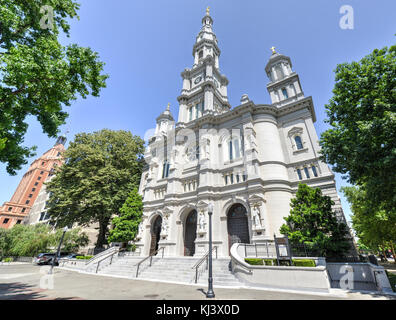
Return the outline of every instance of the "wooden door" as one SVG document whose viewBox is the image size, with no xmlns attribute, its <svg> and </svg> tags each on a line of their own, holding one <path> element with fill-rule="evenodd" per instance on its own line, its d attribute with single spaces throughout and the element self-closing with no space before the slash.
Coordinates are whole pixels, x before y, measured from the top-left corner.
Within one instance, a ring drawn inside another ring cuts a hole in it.
<svg viewBox="0 0 396 320">
<path fill-rule="evenodd" d="M 187 256 L 193 256 L 195 252 L 196 229 L 197 227 L 197 212 L 194 210 L 187 216 L 185 225 L 184 246 L 184 255 Z"/>
</svg>

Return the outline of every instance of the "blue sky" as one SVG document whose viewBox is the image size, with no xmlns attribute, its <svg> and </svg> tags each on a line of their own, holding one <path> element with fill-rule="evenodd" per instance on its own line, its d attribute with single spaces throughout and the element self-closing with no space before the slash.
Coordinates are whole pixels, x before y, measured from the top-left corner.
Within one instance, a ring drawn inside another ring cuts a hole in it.
<svg viewBox="0 0 396 320">
<path fill-rule="evenodd" d="M 315 125 L 318 135 L 329 127 L 324 122 L 326 115 L 324 105 L 331 99 L 334 82 L 334 69 L 338 63 L 357 61 L 374 49 L 395 44 L 396 22 L 396 1 L 328 0 L 292 0 L 274 1 L 252 0 L 239 1 L 221 0 L 140 0 L 81 0 L 80 19 L 72 21 L 71 37 L 62 39 L 63 43 L 77 43 L 82 46 L 89 46 L 99 53 L 101 60 L 106 63 L 105 70 L 110 76 L 107 85 L 99 98 L 80 99 L 66 109 L 70 115 L 63 131 L 69 130 L 69 141 L 78 132 L 93 132 L 103 128 L 129 130 L 134 134 L 143 136 L 147 130 L 154 127 L 156 118 L 170 101 L 172 114 L 177 118 L 178 110 L 177 97 L 180 93 L 182 82 L 180 74 L 186 67 L 191 68 L 193 63 L 192 48 L 207 6 L 211 6 L 211 15 L 214 20 L 214 29 L 222 52 L 220 58 L 220 70 L 229 78 L 228 95 L 232 107 L 238 106 L 242 95 L 246 92 L 255 103 L 271 103 L 265 86 L 268 82 L 264 69 L 271 54 L 270 47 L 275 46 L 277 51 L 291 57 L 294 71 L 298 72 L 305 95 L 313 97 L 317 118 Z M 37 145 L 37 155 L 41 155 L 53 145 L 55 140 L 47 137 L 35 119 L 28 118 L 29 127 L 24 144 L 28 146 Z M 4 165 L 0 163 L 0 204 L 10 199 L 21 178 L 35 157 L 14 176 L 8 176 Z M 339 22 L 342 16 L 339 11 L 342 5 L 350 5 L 354 10 L 354 29 L 340 29 Z M 348 221 L 350 212 L 349 206 L 340 192 L 342 202 Z M 347 183 L 336 173 L 337 189 Z"/>
</svg>

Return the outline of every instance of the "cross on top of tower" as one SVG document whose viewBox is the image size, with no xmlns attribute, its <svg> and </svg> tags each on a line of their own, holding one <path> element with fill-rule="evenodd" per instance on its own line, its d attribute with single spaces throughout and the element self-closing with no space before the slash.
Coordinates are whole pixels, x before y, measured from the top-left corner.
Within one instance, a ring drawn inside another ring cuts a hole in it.
<svg viewBox="0 0 396 320">
<path fill-rule="evenodd" d="M 206 14 L 209 15 L 210 15 L 210 7 L 208 6 L 206 10 Z"/>
<path fill-rule="evenodd" d="M 274 46 L 270 48 L 272 50 L 272 54 L 275 54 L 276 53 L 275 48 Z"/>
</svg>

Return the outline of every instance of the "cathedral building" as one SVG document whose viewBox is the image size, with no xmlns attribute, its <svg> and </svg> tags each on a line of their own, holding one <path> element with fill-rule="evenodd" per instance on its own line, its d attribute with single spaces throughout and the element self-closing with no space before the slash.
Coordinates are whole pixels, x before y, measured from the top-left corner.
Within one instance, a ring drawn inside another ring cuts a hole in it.
<svg viewBox="0 0 396 320">
<path fill-rule="evenodd" d="M 12 227 L 16 224 L 21 224 L 29 215 L 31 209 L 36 200 L 45 181 L 54 174 L 55 167 L 62 165 L 61 154 L 65 149 L 66 137 L 60 136 L 57 140 L 54 146 L 40 157 L 33 161 L 27 172 L 25 173 L 16 190 L 13 196 L 9 202 L 5 202 L 1 208 L 0 206 L 0 227 L 3 228 L 8 229 Z"/>
<path fill-rule="evenodd" d="M 185 69 L 181 74 L 183 81 L 181 93 L 178 98 L 179 110 L 177 123 L 168 107 L 156 120 L 155 134 L 150 138 L 145 155 L 147 165 L 142 175 L 139 191 L 143 198 L 143 220 L 139 227 L 137 246 L 141 248 L 141 255 L 146 256 L 164 247 L 164 256 L 202 256 L 208 251 L 208 204 L 213 204 L 213 242 L 219 256 L 227 257 L 233 242 L 259 243 L 280 235 L 279 230 L 290 210 L 290 201 L 294 196 L 300 183 L 321 188 L 323 194 L 330 196 L 335 203 L 333 208 L 341 222 L 345 222 L 340 200 L 336 190 L 334 175 L 326 163 L 320 160 L 318 138 L 314 125 L 316 118 L 312 97 L 304 94 L 298 74 L 294 71 L 291 58 L 272 49 L 272 54 L 266 64 L 265 71 L 268 81 L 267 88 L 272 104 L 258 104 L 249 99 L 248 95 L 243 95 L 239 106 L 231 107 L 227 94 L 228 79 L 220 70 L 220 51 L 217 38 L 212 28 L 213 20 L 208 10 L 202 21 L 202 27 L 193 46 L 193 65 L 191 69 Z"/>
</svg>

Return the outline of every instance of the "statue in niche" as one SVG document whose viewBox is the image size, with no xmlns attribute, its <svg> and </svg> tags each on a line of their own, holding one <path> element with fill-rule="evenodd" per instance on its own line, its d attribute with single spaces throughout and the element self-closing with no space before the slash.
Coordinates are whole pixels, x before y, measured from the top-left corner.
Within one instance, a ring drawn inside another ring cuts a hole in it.
<svg viewBox="0 0 396 320">
<path fill-rule="evenodd" d="M 198 221 L 199 227 L 199 231 L 205 231 L 205 226 L 206 222 L 205 215 L 203 211 L 201 211 L 199 215 L 199 219 Z"/>
<path fill-rule="evenodd" d="M 247 128 L 246 131 L 246 139 L 248 143 L 248 149 L 252 149 L 256 147 L 256 141 L 254 133 L 252 129 L 251 128 Z"/>
<path fill-rule="evenodd" d="M 260 228 L 262 227 L 261 218 L 260 210 L 258 206 L 255 206 L 252 213 L 254 224 L 256 228 Z"/>
<path fill-rule="evenodd" d="M 143 223 L 142 221 L 139 225 L 138 234 L 138 238 L 141 238 L 143 234 Z"/>
<path fill-rule="evenodd" d="M 166 217 L 164 217 L 162 223 L 162 230 L 161 234 L 165 236 L 169 235 L 168 234 L 169 227 L 168 218 Z"/>
</svg>

